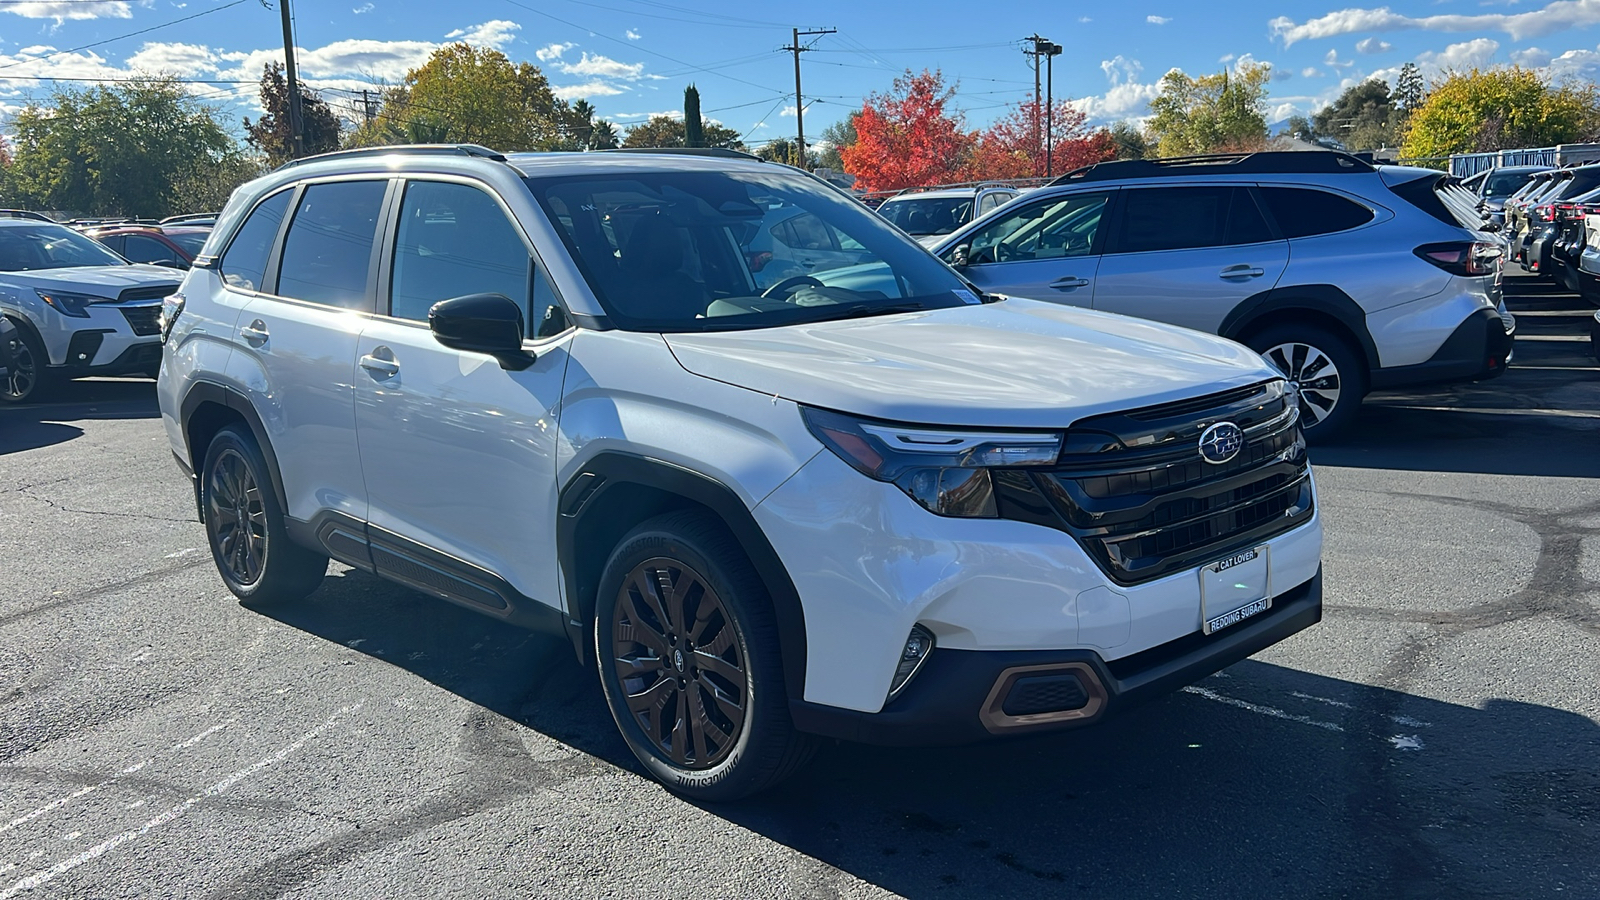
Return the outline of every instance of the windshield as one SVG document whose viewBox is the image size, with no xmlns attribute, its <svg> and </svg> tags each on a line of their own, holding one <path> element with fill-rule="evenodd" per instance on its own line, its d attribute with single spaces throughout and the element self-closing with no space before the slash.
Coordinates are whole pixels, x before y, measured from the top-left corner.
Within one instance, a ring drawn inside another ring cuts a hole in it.
<svg viewBox="0 0 1600 900">
<path fill-rule="evenodd" d="M 978 302 L 955 274 L 857 202 L 812 179 L 775 170 L 770 172 L 645 172 L 528 180 L 531 191 L 554 223 L 593 292 L 619 328 L 638 331 L 669 332 L 759 328 Z"/>
<path fill-rule="evenodd" d="M 1484 197 L 1493 198 L 1508 197 L 1515 193 L 1531 179 L 1535 173 L 1531 172 L 1509 173 L 1496 173 L 1489 175 L 1483 193 Z"/>
<path fill-rule="evenodd" d="M 172 241 L 177 244 L 192 257 L 199 255 L 202 248 L 209 235 L 208 231 L 186 231 L 182 232 L 167 232 L 166 236 Z"/>
<path fill-rule="evenodd" d="M 882 204 L 878 210 L 881 215 L 909 234 L 917 236 L 951 233 L 971 219 L 972 197 L 946 197 L 940 198 L 892 199 Z"/>
<path fill-rule="evenodd" d="M 0 271 L 17 271 L 107 265 L 128 265 L 127 261 L 96 241 L 62 225 L 40 224 L 0 228 Z"/>
</svg>

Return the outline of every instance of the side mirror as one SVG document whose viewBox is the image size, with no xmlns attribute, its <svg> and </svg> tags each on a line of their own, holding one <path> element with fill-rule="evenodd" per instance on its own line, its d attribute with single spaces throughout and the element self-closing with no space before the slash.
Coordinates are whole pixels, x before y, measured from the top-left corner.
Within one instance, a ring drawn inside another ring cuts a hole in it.
<svg viewBox="0 0 1600 900">
<path fill-rule="evenodd" d="M 958 269 L 965 268 L 970 265 L 970 257 L 971 249 L 970 244 L 959 244 L 951 250 L 951 265 Z"/>
<path fill-rule="evenodd" d="M 1491 233 L 1500 231 L 1502 227 L 1500 223 L 1492 221 L 1486 221 L 1480 230 Z"/>
<path fill-rule="evenodd" d="M 536 355 L 521 348 L 525 330 L 522 312 L 515 302 L 502 294 L 481 293 L 444 300 L 433 305 L 429 312 L 429 326 L 438 343 L 453 349 L 482 353 L 495 357 L 504 370 L 524 371 L 536 360 Z"/>
</svg>

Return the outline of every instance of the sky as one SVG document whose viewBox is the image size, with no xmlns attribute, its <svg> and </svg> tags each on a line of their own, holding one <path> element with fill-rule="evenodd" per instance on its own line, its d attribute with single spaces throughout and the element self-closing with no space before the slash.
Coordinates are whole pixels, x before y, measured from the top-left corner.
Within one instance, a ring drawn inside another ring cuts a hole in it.
<svg viewBox="0 0 1600 900">
<path fill-rule="evenodd" d="M 1415 61 L 1427 77 L 1475 66 L 1518 63 L 1562 79 L 1600 76 L 1600 0 L 1411 0 L 1380 7 L 1340 7 L 1352 0 L 1231 0 L 1225 4 L 1139 0 L 1127 3 L 925 0 L 916 3 L 816 0 L 798 7 L 719 0 L 291 0 L 302 77 L 346 116 L 356 116 L 361 90 L 399 81 L 438 47 L 455 40 L 493 48 L 541 67 L 559 97 L 592 102 L 600 116 L 624 127 L 656 114 L 680 114 L 684 86 L 697 84 L 705 116 L 741 133 L 751 146 L 796 132 L 793 56 L 784 50 L 794 28 L 836 31 L 802 38 L 804 120 L 809 142 L 907 69 L 937 68 L 957 87 L 956 103 L 971 128 L 982 127 L 1033 93 L 1033 71 L 1022 40 L 1035 33 L 1064 47 L 1053 63 L 1053 94 L 1076 102 L 1094 125 L 1144 117 L 1162 75 L 1175 67 L 1195 75 L 1249 63 L 1271 64 L 1267 119 L 1276 122 L 1323 107 L 1345 88 L 1373 76 L 1392 81 L 1402 64 Z M 45 96 L 53 85 L 85 86 L 150 72 L 194 81 L 191 91 L 222 109 L 230 126 L 259 112 L 254 93 L 264 63 L 283 58 L 278 0 L 0 0 L 0 126 L 31 97 Z"/>
</svg>

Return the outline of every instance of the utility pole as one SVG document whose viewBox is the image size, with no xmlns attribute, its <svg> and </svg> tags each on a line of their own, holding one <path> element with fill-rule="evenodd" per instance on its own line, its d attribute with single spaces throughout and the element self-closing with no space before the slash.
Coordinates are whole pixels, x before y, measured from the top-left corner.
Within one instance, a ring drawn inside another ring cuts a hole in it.
<svg viewBox="0 0 1600 900">
<path fill-rule="evenodd" d="M 301 98 L 296 69 L 292 22 L 289 0 L 278 0 L 282 19 L 286 64 L 285 70 L 288 94 L 289 117 L 292 142 L 291 156 L 296 159 L 304 156 Z"/>
<path fill-rule="evenodd" d="M 801 46 L 799 38 L 803 36 L 818 36 L 836 33 L 836 29 L 832 28 L 802 31 L 795 27 L 792 34 L 792 44 L 784 49 L 792 52 L 794 56 L 798 155 L 798 168 L 806 169 L 806 147 L 803 123 L 803 105 L 801 87 L 800 53 L 810 51 L 810 47 Z"/>
<path fill-rule="evenodd" d="M 1024 39 L 1032 43 L 1032 49 L 1023 50 L 1024 55 L 1033 56 L 1034 80 L 1034 98 L 1035 106 L 1033 120 L 1033 125 L 1035 152 L 1043 147 L 1040 131 L 1040 120 L 1039 116 L 1041 99 L 1040 70 L 1039 59 L 1043 52 L 1042 48 L 1049 42 L 1035 33 Z"/>
<path fill-rule="evenodd" d="M 1047 43 L 1044 48 L 1046 56 L 1046 72 L 1045 128 L 1046 140 L 1046 177 L 1053 177 L 1053 58 L 1063 52 L 1063 46 L 1053 43 Z"/>
<path fill-rule="evenodd" d="M 362 89 L 362 108 L 365 122 L 369 125 L 373 122 L 375 115 L 374 108 L 369 98 L 369 89 Z"/>
</svg>

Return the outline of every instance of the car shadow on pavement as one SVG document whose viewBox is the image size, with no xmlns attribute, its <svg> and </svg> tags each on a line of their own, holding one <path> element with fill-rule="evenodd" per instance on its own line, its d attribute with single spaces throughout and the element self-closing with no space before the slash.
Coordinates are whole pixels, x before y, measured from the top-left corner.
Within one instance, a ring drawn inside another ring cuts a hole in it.
<svg viewBox="0 0 1600 900">
<path fill-rule="evenodd" d="M 144 419 L 159 417 L 160 413 L 153 382 L 147 379 L 96 379 L 59 384 L 48 402 L 0 406 L 0 456 L 64 443 L 82 436 L 84 430 L 70 423 L 83 420 Z"/>
<path fill-rule="evenodd" d="M 704 811 L 816 859 L 815 885 L 788 884 L 794 895 L 854 895 L 864 882 L 907 897 L 1279 897 L 1600 896 L 1600 726 L 1580 714 L 1499 698 L 1476 709 L 1247 659 L 1216 676 L 1096 728 L 1026 740 L 958 748 L 904 749 L 830 743 L 812 765 L 773 791 L 742 803 L 706 805 Z M 390 663 L 461 697 L 644 779 L 616 732 L 592 673 L 576 665 L 566 641 L 516 629 L 357 572 L 332 575 L 309 601 L 270 613 L 282 622 Z M 669 806 L 656 809 L 664 821 L 681 819 Z"/>
</svg>

